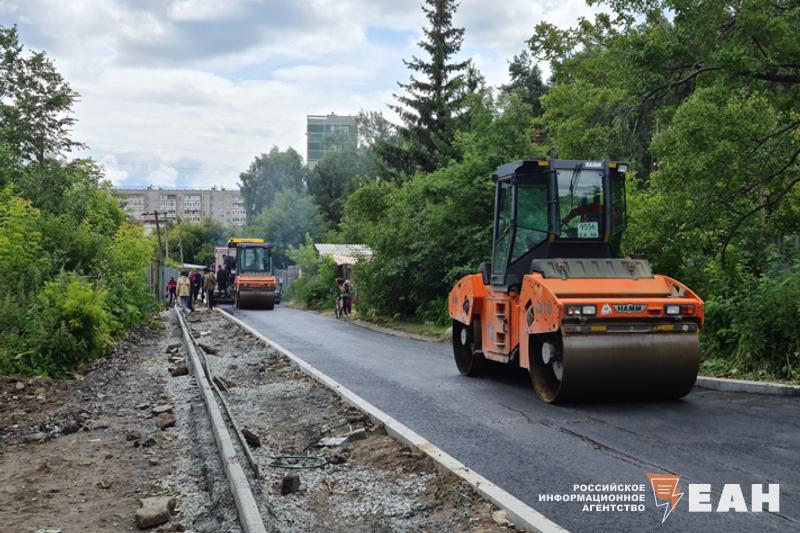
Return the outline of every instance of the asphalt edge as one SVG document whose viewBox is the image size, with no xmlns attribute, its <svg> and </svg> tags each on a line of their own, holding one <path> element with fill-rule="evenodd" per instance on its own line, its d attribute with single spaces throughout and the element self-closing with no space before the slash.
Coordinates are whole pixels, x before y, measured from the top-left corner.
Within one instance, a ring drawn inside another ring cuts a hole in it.
<svg viewBox="0 0 800 533">
<path fill-rule="evenodd" d="M 800 385 L 792 385 L 769 382 L 762 382 L 724 378 L 706 377 L 698 376 L 695 385 L 702 388 L 728 392 L 738 392 L 756 394 L 782 396 L 792 397 L 793 396 L 800 396 Z"/>
<path fill-rule="evenodd" d="M 562 533 L 568 531 L 460 462 L 406 426 L 309 364 L 288 350 L 222 309 L 215 309 L 224 317 L 292 360 L 307 375 L 331 389 L 344 401 L 362 411 L 375 421 L 383 425 L 388 434 L 413 450 L 426 454 L 436 463 L 437 467 L 460 478 L 472 486 L 474 490 L 498 507 L 506 511 L 509 521 L 521 530 L 539 533 Z"/>
</svg>

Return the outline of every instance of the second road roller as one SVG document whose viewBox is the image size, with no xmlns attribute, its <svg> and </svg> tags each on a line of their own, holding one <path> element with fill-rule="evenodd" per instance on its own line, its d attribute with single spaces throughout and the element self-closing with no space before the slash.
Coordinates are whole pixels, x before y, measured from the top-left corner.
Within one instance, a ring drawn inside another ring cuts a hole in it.
<svg viewBox="0 0 800 533">
<path fill-rule="evenodd" d="M 230 253 L 229 257 L 235 257 L 233 285 L 234 301 L 237 308 L 251 308 L 273 310 L 277 283 L 272 271 L 271 246 L 262 239 L 252 238 L 230 238 L 227 244 L 229 251 L 236 254 Z"/>
<path fill-rule="evenodd" d="M 492 178 L 495 182 L 495 211 L 491 262 L 481 263 L 477 273 L 460 278 L 449 295 L 449 313 L 453 321 L 452 340 L 456 366 L 462 375 L 478 375 L 488 361 L 517 365 L 528 370 L 536 395 L 546 402 L 559 403 L 603 399 L 662 399 L 683 397 L 694 387 L 699 367 L 699 332 L 703 324 L 703 301 L 685 285 L 666 276 L 654 274 L 648 260 L 619 257 L 619 244 L 626 225 L 625 176 L 629 166 L 621 162 L 540 158 L 513 162 L 499 167 Z"/>
</svg>

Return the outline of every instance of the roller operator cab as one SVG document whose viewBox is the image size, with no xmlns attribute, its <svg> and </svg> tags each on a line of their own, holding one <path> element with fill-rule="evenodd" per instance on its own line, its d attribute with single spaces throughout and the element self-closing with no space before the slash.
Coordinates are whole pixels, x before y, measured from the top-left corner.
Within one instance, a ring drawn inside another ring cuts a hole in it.
<svg viewBox="0 0 800 533">
<path fill-rule="evenodd" d="M 261 239 L 230 238 L 227 244 L 230 257 L 235 257 L 235 279 L 233 283 L 234 300 L 237 308 L 252 308 L 273 309 L 275 303 L 276 279 L 272 272 L 271 247 Z"/>
<path fill-rule="evenodd" d="M 488 360 L 518 365 L 528 370 L 536 394 L 546 402 L 561 402 L 607 398 L 680 398 L 694 386 L 699 366 L 698 334 L 703 322 L 703 302 L 688 287 L 668 277 L 654 274 L 648 261 L 641 259 L 619 258 L 619 245 L 626 223 L 625 186 L 626 164 L 616 162 L 539 159 L 519 161 L 499 167 L 493 178 L 496 184 L 492 261 L 480 265 L 478 273 L 461 278 L 449 294 L 449 312 L 453 322 L 453 346 L 456 365 L 463 375 L 476 375 Z"/>
</svg>

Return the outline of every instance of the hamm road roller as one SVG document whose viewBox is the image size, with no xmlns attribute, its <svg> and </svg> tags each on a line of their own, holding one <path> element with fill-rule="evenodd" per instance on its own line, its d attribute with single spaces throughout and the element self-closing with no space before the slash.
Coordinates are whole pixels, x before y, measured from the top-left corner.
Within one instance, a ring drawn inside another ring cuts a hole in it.
<svg viewBox="0 0 800 533">
<path fill-rule="evenodd" d="M 230 257 L 235 257 L 234 270 L 234 280 L 232 284 L 236 308 L 255 308 L 273 310 L 275 302 L 276 279 L 272 272 L 272 266 L 270 245 L 262 239 L 248 238 L 230 238 L 227 244 Z"/>
<path fill-rule="evenodd" d="M 462 277 L 449 294 L 449 313 L 453 321 L 452 341 L 456 365 L 461 375 L 478 375 L 487 360 L 519 366 L 528 370 L 536 394 L 545 402 L 560 403 L 597 399 L 662 399 L 683 397 L 693 388 L 699 368 L 699 333 L 704 318 L 703 301 L 685 285 L 668 277 L 654 274 L 648 260 L 619 257 L 619 245 L 626 224 L 625 183 L 626 164 L 617 162 L 543 159 L 517 161 L 499 167 L 495 175 L 495 212 L 491 263 L 481 263 L 478 273 Z"/>
</svg>

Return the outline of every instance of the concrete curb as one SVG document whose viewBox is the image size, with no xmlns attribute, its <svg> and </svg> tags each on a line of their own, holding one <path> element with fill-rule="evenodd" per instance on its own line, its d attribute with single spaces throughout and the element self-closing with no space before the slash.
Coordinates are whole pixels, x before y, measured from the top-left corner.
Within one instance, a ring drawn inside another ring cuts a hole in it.
<svg viewBox="0 0 800 533">
<path fill-rule="evenodd" d="M 562 533 L 566 530 L 529 506 L 479 474 L 470 469 L 403 424 L 312 366 L 299 357 L 225 311 L 217 308 L 216 310 L 226 318 L 292 360 L 304 373 L 331 389 L 346 402 L 362 411 L 375 421 L 382 424 L 389 435 L 412 449 L 427 455 L 436 463 L 437 467 L 453 474 L 470 484 L 475 491 L 494 504 L 507 512 L 509 520 L 517 527 L 523 530 L 538 533 Z"/>
<path fill-rule="evenodd" d="M 800 396 L 800 385 L 791 385 L 768 382 L 759 382 L 755 381 L 708 377 L 698 377 L 696 383 L 697 387 L 728 392 L 738 392 L 767 395 L 784 396 L 790 397 L 795 396 Z"/>
<path fill-rule="evenodd" d="M 197 353 L 180 310 L 175 308 L 175 313 L 182 330 L 182 334 L 190 359 L 190 363 L 195 379 L 208 412 L 212 429 L 222 463 L 238 513 L 240 524 L 244 533 L 266 533 L 266 529 L 263 523 L 256 501 L 239 460 L 219 408 L 215 400 L 213 392 Z"/>
</svg>

